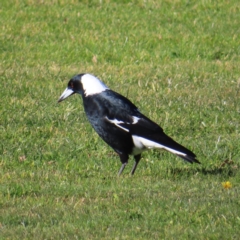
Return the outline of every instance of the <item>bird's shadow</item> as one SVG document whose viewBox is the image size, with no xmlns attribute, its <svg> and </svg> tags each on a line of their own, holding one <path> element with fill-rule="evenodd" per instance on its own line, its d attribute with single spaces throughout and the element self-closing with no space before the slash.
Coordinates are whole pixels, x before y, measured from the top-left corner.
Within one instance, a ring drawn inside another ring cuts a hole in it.
<svg viewBox="0 0 240 240">
<path fill-rule="evenodd" d="M 223 163 L 217 166 L 206 167 L 202 166 L 195 168 L 177 168 L 171 167 L 173 168 L 168 168 L 168 173 L 169 173 L 176 176 L 177 174 L 178 176 L 185 175 L 194 175 L 198 174 L 207 175 L 216 175 L 233 176 L 237 173 L 240 167 L 240 165 L 239 164 L 235 164 L 232 160 L 225 160 Z"/>
</svg>

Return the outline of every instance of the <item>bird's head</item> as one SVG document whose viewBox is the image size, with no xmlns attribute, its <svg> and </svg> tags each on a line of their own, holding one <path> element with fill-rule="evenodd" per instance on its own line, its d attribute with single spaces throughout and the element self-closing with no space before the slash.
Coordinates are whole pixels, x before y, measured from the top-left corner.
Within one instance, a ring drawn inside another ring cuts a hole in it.
<svg viewBox="0 0 240 240">
<path fill-rule="evenodd" d="M 60 97 L 58 101 L 59 102 L 63 101 L 63 100 L 72 95 L 76 93 L 80 94 L 85 97 L 87 97 L 91 95 L 98 94 L 108 89 L 109 89 L 103 82 L 96 77 L 90 74 L 86 73 L 83 74 L 79 74 L 70 79 L 67 87 Z"/>
</svg>

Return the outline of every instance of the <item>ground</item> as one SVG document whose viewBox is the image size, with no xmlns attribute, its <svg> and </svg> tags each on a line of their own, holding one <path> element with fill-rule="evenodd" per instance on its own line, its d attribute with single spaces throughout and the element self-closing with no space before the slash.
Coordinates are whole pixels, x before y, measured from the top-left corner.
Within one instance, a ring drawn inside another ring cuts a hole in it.
<svg viewBox="0 0 240 240">
<path fill-rule="evenodd" d="M 0 43 L 1 63 L 0 67 L 1 89 L 0 127 L 1 135 L 0 184 L 0 239 L 186 239 L 237 239 L 240 233 L 240 206 L 239 195 L 240 173 L 239 117 L 240 109 L 240 88 L 239 5 L 238 1 L 130 1 L 26 1 L 2 1 L 0 13 L 1 26 Z M 84 72 L 89 72 L 99 77 L 112 89 L 129 98 L 147 116 L 159 124 L 167 134 L 196 154 L 202 165 L 191 165 L 169 153 L 152 150 L 144 153 L 134 177 L 129 175 L 133 162 L 132 158 L 121 177 L 116 177 L 121 164 L 117 155 L 97 135 L 87 121 L 80 96 L 75 95 L 58 105 L 57 100 L 72 76 Z"/>
</svg>

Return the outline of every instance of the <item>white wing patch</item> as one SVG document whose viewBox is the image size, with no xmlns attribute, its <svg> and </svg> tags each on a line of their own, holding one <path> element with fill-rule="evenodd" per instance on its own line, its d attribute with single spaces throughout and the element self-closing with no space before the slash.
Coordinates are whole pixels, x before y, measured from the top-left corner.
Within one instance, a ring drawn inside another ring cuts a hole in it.
<svg viewBox="0 0 240 240">
<path fill-rule="evenodd" d="M 145 138 L 134 135 L 132 137 L 134 145 L 133 153 L 131 154 L 135 155 L 139 154 L 145 150 L 155 148 L 160 149 L 164 149 L 174 154 L 185 156 L 187 155 L 183 153 L 165 146 L 150 140 L 146 139 Z"/>
<path fill-rule="evenodd" d="M 120 124 L 125 122 L 121 121 L 120 121 L 116 119 L 112 119 L 112 120 L 107 117 L 106 118 L 107 120 L 115 125 L 120 128 L 127 132 L 129 132 L 129 130 L 119 125 Z"/>
<path fill-rule="evenodd" d="M 118 124 L 128 124 L 128 125 L 132 124 L 136 124 L 139 120 L 140 118 L 134 116 L 132 117 L 133 121 L 132 123 L 126 122 L 121 121 L 116 119 L 110 119 L 107 117 L 104 118 L 108 119 L 106 120 L 112 123 L 116 126 L 122 129 L 127 132 L 128 132 L 130 131 L 126 128 Z"/>
<path fill-rule="evenodd" d="M 87 96 L 97 94 L 102 92 L 108 89 L 109 89 L 103 82 L 96 77 L 90 74 L 86 74 L 82 76 L 81 80 L 83 88 L 86 97 Z"/>
<path fill-rule="evenodd" d="M 134 116 L 132 117 L 133 119 L 132 125 L 133 124 L 139 123 L 138 122 L 140 118 Z"/>
</svg>

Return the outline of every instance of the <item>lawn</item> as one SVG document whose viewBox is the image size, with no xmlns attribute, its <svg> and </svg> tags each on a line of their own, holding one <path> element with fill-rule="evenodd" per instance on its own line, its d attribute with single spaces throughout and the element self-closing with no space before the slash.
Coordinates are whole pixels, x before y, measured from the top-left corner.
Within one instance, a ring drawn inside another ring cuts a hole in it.
<svg viewBox="0 0 240 240">
<path fill-rule="evenodd" d="M 1 141 L 0 146 L 0 239 L 238 239 L 240 234 L 240 54 L 240 10 L 238 1 L 213 1 L 209 0 L 193 1 L 174 0 L 170 1 L 103 1 L 65 1 L 36 1 L 32 0 L 16 1 L 2 0 L 0 4 L 0 79 L 1 83 L 0 126 Z M 192 165 L 167 152 L 152 150 L 144 153 L 134 177 L 129 175 L 133 162 L 132 157 L 121 177 L 116 176 L 121 164 L 115 152 L 101 140 L 87 121 L 80 96 L 75 95 L 60 104 L 56 102 L 72 76 L 84 72 L 89 72 L 99 77 L 112 89 L 129 98 L 147 116 L 159 124 L 167 134 L 194 152 L 201 164 Z"/>
</svg>

